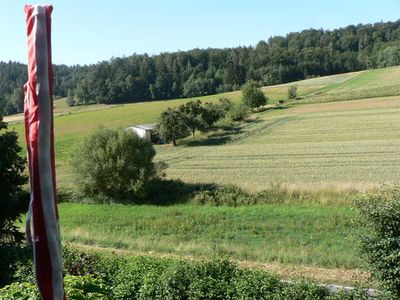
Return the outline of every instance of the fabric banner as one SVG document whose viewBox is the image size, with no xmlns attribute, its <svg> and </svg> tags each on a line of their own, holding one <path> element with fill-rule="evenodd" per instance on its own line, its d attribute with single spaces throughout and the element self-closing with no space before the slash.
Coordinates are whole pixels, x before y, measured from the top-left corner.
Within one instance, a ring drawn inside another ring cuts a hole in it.
<svg viewBox="0 0 400 300">
<path fill-rule="evenodd" d="M 63 283 L 61 248 L 55 180 L 53 108 L 52 90 L 53 86 L 53 76 L 51 54 L 51 20 L 52 6 L 25 5 L 28 52 L 28 81 L 24 87 L 25 95 L 24 106 L 26 138 L 30 178 L 31 200 L 27 221 L 27 238 L 33 242 L 35 271 L 36 279 L 40 294 L 44 300 L 60 300 L 65 299 Z"/>
</svg>

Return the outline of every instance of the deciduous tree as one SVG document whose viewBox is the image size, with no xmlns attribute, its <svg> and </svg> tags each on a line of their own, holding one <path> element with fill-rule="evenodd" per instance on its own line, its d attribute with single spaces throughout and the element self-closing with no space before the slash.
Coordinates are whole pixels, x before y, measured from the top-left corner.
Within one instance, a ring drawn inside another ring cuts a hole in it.
<svg viewBox="0 0 400 300">
<path fill-rule="evenodd" d="M 161 113 L 157 127 L 157 130 L 161 137 L 167 142 L 172 142 L 173 146 L 177 146 L 177 140 L 186 137 L 190 134 L 190 129 L 187 124 L 188 124 L 187 116 L 183 113 L 177 109 L 173 108 L 169 108 Z"/>
</svg>

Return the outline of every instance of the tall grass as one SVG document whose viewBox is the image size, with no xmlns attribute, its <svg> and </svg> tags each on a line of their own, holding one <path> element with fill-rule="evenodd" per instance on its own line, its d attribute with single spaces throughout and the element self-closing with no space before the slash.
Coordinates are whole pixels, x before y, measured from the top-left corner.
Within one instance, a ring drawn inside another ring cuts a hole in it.
<svg viewBox="0 0 400 300">
<path fill-rule="evenodd" d="M 202 256 L 211 256 L 217 253 L 229 256 L 234 259 L 264 262 L 274 262 L 335 267 L 356 268 L 359 264 L 351 238 L 354 230 L 351 209 L 344 207 L 321 207 L 317 205 L 260 205 L 235 207 L 219 206 L 178 205 L 165 207 L 150 206 L 96 205 L 72 204 L 60 204 L 60 218 L 63 241 L 125 249 L 136 252 Z"/>
</svg>

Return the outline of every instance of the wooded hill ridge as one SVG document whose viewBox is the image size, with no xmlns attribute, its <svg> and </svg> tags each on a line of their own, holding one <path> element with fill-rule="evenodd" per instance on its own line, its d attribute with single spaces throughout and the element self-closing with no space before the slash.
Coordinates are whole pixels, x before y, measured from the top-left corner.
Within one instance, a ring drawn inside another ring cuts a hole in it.
<svg viewBox="0 0 400 300">
<path fill-rule="evenodd" d="M 333 30 L 311 29 L 290 33 L 285 36 L 274 36 L 265 41 L 261 41 L 255 46 L 218 49 L 213 48 L 165 53 L 150 56 L 146 54 L 134 54 L 128 57 L 116 58 L 90 65 L 79 66 L 54 65 L 54 97 L 68 97 L 69 105 L 97 103 L 111 103 L 132 102 L 200 96 L 239 89 L 247 80 L 252 80 L 261 86 L 279 84 L 314 77 L 368 69 L 400 65 L 400 20 L 393 22 L 381 22 L 373 24 L 359 24 Z M 26 65 L 21 63 L 11 62 L 0 62 L 0 113 L 7 115 L 22 112 L 23 92 L 22 87 L 27 77 Z"/>
</svg>

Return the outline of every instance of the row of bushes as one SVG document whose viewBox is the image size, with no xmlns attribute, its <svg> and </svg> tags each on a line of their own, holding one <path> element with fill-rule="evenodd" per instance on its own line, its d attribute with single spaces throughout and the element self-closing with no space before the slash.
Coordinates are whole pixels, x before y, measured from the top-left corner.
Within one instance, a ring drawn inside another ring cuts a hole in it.
<svg viewBox="0 0 400 300">
<path fill-rule="evenodd" d="M 70 299 L 213 299 L 289 299 L 293 300 L 320 299 L 367 299 L 366 294 L 361 290 L 330 295 L 327 289 L 316 284 L 307 281 L 292 283 L 280 281 L 276 276 L 260 270 L 244 269 L 225 259 L 219 259 L 196 261 L 148 257 L 126 257 L 113 254 L 101 254 L 93 252 L 83 252 L 70 247 L 64 247 L 64 264 L 66 275 L 65 279 L 66 293 Z M 18 266 L 14 275 L 15 279 L 19 281 L 0 289 L 0 299 L 39 299 L 37 292 L 33 287 L 32 267 L 28 264 Z"/>
<path fill-rule="evenodd" d="M 158 134 L 164 142 L 172 142 L 172 146 L 176 146 L 179 139 L 182 139 L 192 134 L 194 138 L 196 131 L 207 132 L 220 126 L 215 123 L 231 123 L 234 121 L 243 121 L 248 114 L 249 110 L 249 107 L 243 103 L 234 103 L 226 98 L 220 98 L 218 103 L 207 102 L 203 104 L 200 100 L 195 101 L 191 101 L 174 108 L 169 107 L 165 111 L 161 112 L 157 125 L 157 132 Z"/>
<path fill-rule="evenodd" d="M 208 131 L 213 128 L 215 123 L 222 120 L 230 122 L 244 121 L 251 109 L 255 112 L 262 111 L 258 109 L 266 104 L 268 99 L 262 90 L 258 88 L 256 82 L 250 81 L 242 86 L 242 101 L 239 103 L 234 103 L 226 98 L 221 98 L 219 103 L 205 103 L 203 106 L 200 100 L 187 102 L 176 108 L 169 108 L 162 112 L 158 121 L 157 129 L 158 133 L 165 142 L 172 142 L 173 146 L 177 146 L 177 140 L 187 137 L 191 133 L 194 137 L 196 130 L 203 132 Z"/>
<path fill-rule="evenodd" d="M 149 183 L 149 188 L 147 194 L 141 198 L 131 198 L 125 203 L 135 204 L 166 205 L 188 203 L 199 205 L 228 206 L 237 206 L 261 204 L 299 203 L 317 203 L 325 205 L 336 204 L 349 204 L 351 196 L 358 194 L 355 192 L 345 192 L 339 193 L 335 191 L 323 191 L 319 192 L 307 191 L 301 191 L 288 189 L 278 183 L 272 184 L 263 190 L 258 192 L 251 192 L 234 185 L 212 184 L 200 184 L 186 183 L 180 180 L 167 180 L 154 180 Z M 79 193 L 62 189 L 58 191 L 59 202 L 86 203 L 111 203 L 117 201 L 100 195 L 87 197 Z"/>
</svg>

